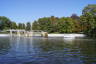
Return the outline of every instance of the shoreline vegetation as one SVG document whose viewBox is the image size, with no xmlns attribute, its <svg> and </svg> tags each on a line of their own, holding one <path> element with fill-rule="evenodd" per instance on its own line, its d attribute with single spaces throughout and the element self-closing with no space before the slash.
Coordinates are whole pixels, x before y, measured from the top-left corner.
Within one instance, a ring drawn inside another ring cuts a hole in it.
<svg viewBox="0 0 96 64">
<path fill-rule="evenodd" d="M 78 14 L 73 14 L 69 17 L 54 17 L 56 16 L 46 17 L 40 18 L 32 23 L 28 22 L 26 24 L 22 23 L 18 23 L 18 25 L 15 20 L 15 22 L 10 20 L 10 19 L 4 16 L 0 16 L 0 31 L 6 30 L 9 29 L 24 29 L 28 31 L 32 30 L 30 29 L 35 30 L 42 30 L 48 32 L 50 34 L 58 34 L 73 33 L 78 33 L 85 34 L 91 37 L 96 37 L 96 4 L 91 4 L 89 5 L 88 5 L 85 7 L 84 8 L 82 11 L 82 15 L 78 16 L 76 15 Z M 1 31 L 0 34 L 2 33 Z"/>
</svg>

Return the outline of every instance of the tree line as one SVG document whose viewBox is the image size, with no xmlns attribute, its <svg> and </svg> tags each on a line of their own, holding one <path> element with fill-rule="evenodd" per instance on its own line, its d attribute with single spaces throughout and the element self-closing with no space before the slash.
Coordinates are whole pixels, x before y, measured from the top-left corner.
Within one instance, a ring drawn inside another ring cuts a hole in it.
<svg viewBox="0 0 96 64">
<path fill-rule="evenodd" d="M 0 16 L 0 30 L 15 29 L 20 29 L 31 30 L 32 26 L 31 28 L 31 23 L 30 22 L 24 23 L 17 23 L 12 21 L 8 18 L 4 16 Z"/>
<path fill-rule="evenodd" d="M 9 18 L 2 16 L 0 16 L 0 30 L 9 29 L 21 29 L 32 30 L 30 29 L 36 30 L 40 30 L 47 31 L 49 33 L 84 33 L 88 35 L 94 37 L 92 36 L 96 37 L 96 33 L 95 35 L 96 29 L 96 4 L 91 4 L 89 5 L 88 5 L 85 7 L 84 8 L 82 11 L 82 15 L 80 16 L 75 15 L 77 14 L 73 14 L 69 17 L 54 17 L 56 16 L 46 17 L 40 18 L 32 23 L 29 22 L 25 23 L 27 24 L 22 23 L 18 23 L 18 25 L 16 22 L 12 22 Z M 32 27 L 31 25 L 32 24 Z"/>
<path fill-rule="evenodd" d="M 60 17 L 62 18 L 52 16 L 50 17 L 45 17 L 41 18 L 36 21 L 34 21 L 32 29 L 33 28 L 35 30 L 44 30 L 50 33 L 84 33 L 90 36 L 95 37 L 96 37 L 96 4 L 91 4 L 89 5 L 88 5 L 85 7 L 84 8 L 82 11 L 82 15 L 80 16 L 75 15 L 77 14 L 73 14 L 69 17 Z"/>
</svg>

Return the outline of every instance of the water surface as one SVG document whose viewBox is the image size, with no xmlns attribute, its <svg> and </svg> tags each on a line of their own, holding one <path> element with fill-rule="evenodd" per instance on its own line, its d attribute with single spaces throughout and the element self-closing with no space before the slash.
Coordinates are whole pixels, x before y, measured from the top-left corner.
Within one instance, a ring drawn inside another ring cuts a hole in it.
<svg viewBox="0 0 96 64">
<path fill-rule="evenodd" d="M 76 39 L 68 38 L 50 38 L 34 37 L 0 37 L 0 64 L 96 64 L 96 41 L 95 39 L 87 38 L 74 38 Z"/>
</svg>

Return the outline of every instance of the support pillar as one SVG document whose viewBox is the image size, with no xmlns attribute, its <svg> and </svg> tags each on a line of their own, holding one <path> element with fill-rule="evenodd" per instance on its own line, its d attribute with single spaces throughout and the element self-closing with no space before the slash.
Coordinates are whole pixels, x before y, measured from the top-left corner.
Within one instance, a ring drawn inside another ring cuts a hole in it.
<svg viewBox="0 0 96 64">
<path fill-rule="evenodd" d="M 20 31 L 18 29 L 17 34 L 19 37 L 20 35 Z"/>
<path fill-rule="evenodd" d="M 46 38 L 48 38 L 48 33 L 46 32 L 42 32 L 41 35 L 42 36 Z"/>
<path fill-rule="evenodd" d="M 10 29 L 10 36 L 12 36 L 12 31 Z"/>
</svg>

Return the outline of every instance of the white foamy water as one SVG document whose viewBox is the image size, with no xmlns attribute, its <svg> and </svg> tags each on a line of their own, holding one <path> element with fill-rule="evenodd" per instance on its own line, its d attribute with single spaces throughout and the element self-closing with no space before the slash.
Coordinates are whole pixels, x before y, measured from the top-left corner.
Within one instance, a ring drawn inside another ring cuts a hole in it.
<svg viewBox="0 0 96 64">
<path fill-rule="evenodd" d="M 68 38 L 81 37 L 85 37 L 85 35 L 83 34 L 48 34 L 48 37 L 63 37 Z"/>
<path fill-rule="evenodd" d="M 9 34 L 0 34 L 0 38 L 1 37 L 11 36 Z"/>
</svg>

